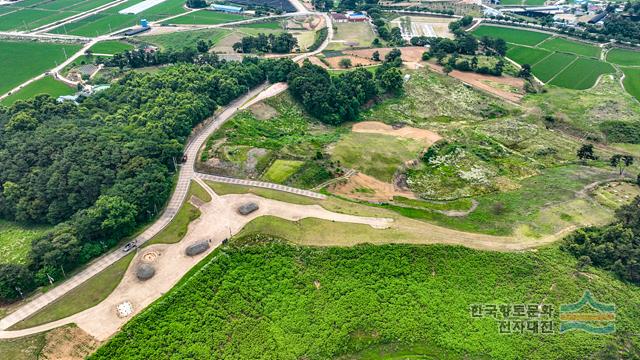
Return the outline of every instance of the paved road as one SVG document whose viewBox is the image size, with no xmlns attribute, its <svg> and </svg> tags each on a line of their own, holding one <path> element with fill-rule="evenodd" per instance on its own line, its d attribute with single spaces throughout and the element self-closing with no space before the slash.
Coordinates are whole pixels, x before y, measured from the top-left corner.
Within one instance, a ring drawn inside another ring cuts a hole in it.
<svg viewBox="0 0 640 360">
<path fill-rule="evenodd" d="M 175 190 L 165 210 L 157 221 L 136 238 L 138 244 L 142 244 L 159 232 L 171 221 L 184 201 L 191 181 L 195 175 L 194 166 L 199 150 L 210 135 L 236 113 L 247 102 L 265 92 L 273 96 L 280 92 L 264 85 L 258 87 L 230 104 L 223 110 L 204 122 L 205 126 L 192 136 L 185 148 L 186 162 L 180 167 L 179 176 Z M 68 292 L 126 255 L 118 249 L 97 259 L 91 263 L 83 270 L 66 281 L 42 295 L 30 301 L 9 315 L 0 320 L 0 330 L 4 330 L 21 321 L 60 298 Z M 315 52 L 297 55 L 294 60 L 298 61 L 321 51 L 326 47 L 333 34 L 330 18 L 326 14 L 322 14 L 330 31 L 327 39 Z M 82 54 L 87 49 L 97 42 L 103 40 L 103 37 L 99 37 L 86 44 L 84 48 L 52 71 L 56 73 L 62 69 L 69 63 Z M 43 76 L 30 80 L 34 81 Z"/>
</svg>

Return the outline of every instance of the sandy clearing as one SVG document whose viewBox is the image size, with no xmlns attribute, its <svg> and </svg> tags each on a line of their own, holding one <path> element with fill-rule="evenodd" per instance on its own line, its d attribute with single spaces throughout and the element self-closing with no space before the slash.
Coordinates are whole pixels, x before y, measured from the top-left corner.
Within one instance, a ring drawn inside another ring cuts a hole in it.
<svg viewBox="0 0 640 360">
<path fill-rule="evenodd" d="M 501 77 L 480 74 L 473 72 L 465 72 L 454 70 L 448 75 L 462 81 L 478 89 L 515 103 L 519 103 L 524 96 L 524 81 L 523 79 L 506 76 L 499 76 Z M 428 63 L 429 68 L 439 73 L 444 74 L 443 67 L 436 64 Z M 509 88 L 513 88 L 517 89 L 517 92 L 513 92 L 506 90 Z"/>
<path fill-rule="evenodd" d="M 384 202 L 393 200 L 393 196 L 401 196 L 414 199 L 417 197 L 410 191 L 400 189 L 390 183 L 386 183 L 368 175 L 362 173 L 358 173 L 348 178 L 346 181 L 340 181 L 333 184 L 328 187 L 329 191 L 335 194 L 354 199 L 377 202 Z"/>
<path fill-rule="evenodd" d="M 53 330 L 46 335 L 46 344 L 42 350 L 41 357 L 48 360 L 79 360 L 84 359 L 90 354 L 94 352 L 100 344 L 99 342 L 81 329 L 74 326 L 69 326 Z"/>
<path fill-rule="evenodd" d="M 406 138 L 421 141 L 425 143 L 429 146 L 442 138 L 441 136 L 434 132 L 428 130 L 405 126 L 397 128 L 380 122 L 372 121 L 365 121 L 354 124 L 351 131 L 363 133 L 369 133 L 389 135 L 396 137 Z"/>
</svg>

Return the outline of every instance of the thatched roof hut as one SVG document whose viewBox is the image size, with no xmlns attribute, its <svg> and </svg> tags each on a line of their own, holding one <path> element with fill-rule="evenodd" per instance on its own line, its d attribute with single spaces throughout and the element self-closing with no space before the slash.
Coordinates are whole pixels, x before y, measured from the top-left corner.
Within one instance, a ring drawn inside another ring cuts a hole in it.
<svg viewBox="0 0 640 360">
<path fill-rule="evenodd" d="M 259 207 L 257 203 L 253 202 L 249 202 L 240 206 L 237 211 L 242 215 L 247 215 L 259 209 Z"/>
<path fill-rule="evenodd" d="M 151 278 L 155 275 L 155 271 L 154 267 L 149 264 L 144 263 L 140 265 L 139 265 L 136 271 L 136 275 L 138 279 L 143 281 L 147 280 Z"/>
<path fill-rule="evenodd" d="M 186 255 L 190 256 L 194 256 L 199 254 L 209 249 L 210 245 L 208 240 L 202 240 L 188 246 L 185 251 Z"/>
</svg>

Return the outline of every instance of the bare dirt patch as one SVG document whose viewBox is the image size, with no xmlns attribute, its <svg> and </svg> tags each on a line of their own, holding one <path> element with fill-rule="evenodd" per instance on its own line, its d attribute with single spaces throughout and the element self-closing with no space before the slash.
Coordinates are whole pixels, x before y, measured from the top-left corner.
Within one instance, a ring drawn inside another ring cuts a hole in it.
<svg viewBox="0 0 640 360">
<path fill-rule="evenodd" d="M 328 67 L 323 61 L 318 58 L 314 56 L 310 57 L 307 59 L 313 64 L 321 67 L 325 69 L 328 69 Z"/>
<path fill-rule="evenodd" d="M 353 125 L 352 131 L 356 132 L 381 134 L 404 138 L 412 139 L 420 141 L 430 145 L 443 138 L 436 133 L 428 130 L 416 128 L 408 126 L 400 126 L 396 127 L 385 124 L 381 122 L 371 121 L 363 121 Z"/>
<path fill-rule="evenodd" d="M 462 81 L 478 89 L 512 102 L 517 103 L 521 101 L 524 95 L 524 81 L 523 79 L 506 76 L 494 76 L 478 74 L 473 72 L 465 72 L 454 70 L 448 75 Z M 428 63 L 428 66 L 433 70 L 439 73 L 443 74 L 444 72 L 442 67 L 436 64 Z"/>
<path fill-rule="evenodd" d="M 270 119 L 278 115 L 278 111 L 274 108 L 263 102 L 259 102 L 250 106 L 249 109 L 257 120 L 265 120 Z"/>
<path fill-rule="evenodd" d="M 56 360 L 70 360 L 83 359 L 96 350 L 100 343 L 94 338 L 76 326 L 72 326 L 54 329 L 46 335 L 46 344 L 43 349 L 41 354 L 43 359 Z"/>
<path fill-rule="evenodd" d="M 343 59 L 350 59 L 353 67 L 360 66 L 367 66 L 376 64 L 376 62 L 367 58 L 360 57 L 354 56 L 338 56 L 336 57 L 331 57 L 326 59 L 332 69 L 340 69 L 341 67 L 339 63 Z"/>
<path fill-rule="evenodd" d="M 392 184 L 384 182 L 362 173 L 357 173 L 344 181 L 338 182 L 329 186 L 329 190 L 333 193 L 355 199 L 367 201 L 392 201 L 394 196 L 401 196 L 414 199 L 417 197 L 412 192 L 398 188 Z"/>
</svg>

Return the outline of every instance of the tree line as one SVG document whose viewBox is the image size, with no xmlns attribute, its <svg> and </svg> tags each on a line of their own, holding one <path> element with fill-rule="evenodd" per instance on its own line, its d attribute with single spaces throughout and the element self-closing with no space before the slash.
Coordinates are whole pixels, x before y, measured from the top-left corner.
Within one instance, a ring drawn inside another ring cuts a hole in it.
<svg viewBox="0 0 640 360">
<path fill-rule="evenodd" d="M 79 105 L 67 102 L 59 103 L 49 95 L 41 95 L 29 100 L 16 102 L 10 107 L 0 106 L 0 210 L 1 218 L 27 223 L 46 223 L 56 225 L 53 230 L 33 241 L 26 265 L 0 264 L 0 302 L 9 302 L 41 285 L 48 284 L 49 277 L 59 281 L 68 272 L 103 253 L 151 219 L 162 209 L 170 193 L 175 160 L 181 156 L 184 144 L 193 127 L 212 114 L 217 107 L 228 103 L 264 81 L 286 81 L 288 73 L 299 66 L 287 59 L 267 60 L 248 58 L 241 62 L 217 61 L 213 64 L 177 64 L 155 74 L 129 73 L 106 90 L 81 101 Z"/>
<path fill-rule="evenodd" d="M 334 125 L 353 120 L 357 118 L 363 105 L 376 97 L 381 91 L 394 93 L 401 92 L 403 85 L 402 73 L 398 68 L 401 62 L 399 49 L 395 49 L 387 55 L 384 63 L 376 69 L 375 75 L 363 68 L 343 73 L 336 77 L 332 77 L 326 69 L 306 61 L 302 67 L 291 72 L 288 77 L 289 90 L 296 99 L 301 102 L 306 111 L 323 122 Z"/>
<path fill-rule="evenodd" d="M 246 36 L 241 39 L 241 41 L 234 43 L 232 47 L 236 52 L 249 53 L 279 53 L 284 54 L 292 52 L 292 50 L 298 46 L 298 40 L 291 34 L 286 32 L 277 35 L 260 33 L 256 36 Z"/>
</svg>

